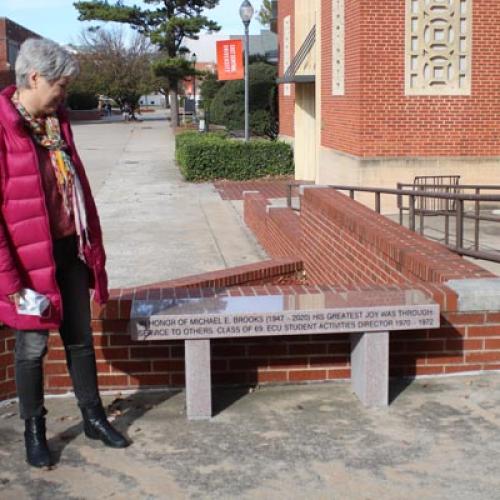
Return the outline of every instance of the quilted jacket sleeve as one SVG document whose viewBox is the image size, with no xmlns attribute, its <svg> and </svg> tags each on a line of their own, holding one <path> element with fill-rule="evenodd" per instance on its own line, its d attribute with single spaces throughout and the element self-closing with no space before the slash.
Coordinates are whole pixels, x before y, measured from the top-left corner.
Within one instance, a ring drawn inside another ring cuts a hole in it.
<svg viewBox="0 0 500 500">
<path fill-rule="evenodd" d="M 3 204 L 4 175 L 5 169 L 5 157 L 4 136 L 2 128 L 0 125 L 0 296 L 4 297 L 19 291 L 22 287 L 22 283 L 18 272 L 15 263 L 7 236 L 7 232 L 2 210 Z"/>
</svg>

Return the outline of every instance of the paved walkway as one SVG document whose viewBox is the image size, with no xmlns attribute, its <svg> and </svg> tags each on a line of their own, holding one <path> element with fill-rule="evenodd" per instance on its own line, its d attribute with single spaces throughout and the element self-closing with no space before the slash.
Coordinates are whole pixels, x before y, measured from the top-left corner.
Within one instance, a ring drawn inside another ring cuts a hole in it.
<svg viewBox="0 0 500 500">
<path fill-rule="evenodd" d="M 100 214 L 108 258 L 107 266 L 111 287 L 125 287 L 147 284 L 185 276 L 265 260 L 265 254 L 243 222 L 235 204 L 222 200 L 213 186 L 209 183 L 193 184 L 184 182 L 174 162 L 174 138 L 162 112 L 150 116 L 145 114 L 142 122 L 107 121 L 76 124 L 74 128 L 75 139 L 89 176 Z"/>
<path fill-rule="evenodd" d="M 35 471 L 24 464 L 22 427 L 15 404 L 0 409 L 0 497 L 4 500 L 38 499 L 43 500 L 98 499 L 143 499 L 332 500 L 450 500 L 498 500 L 500 488 L 498 465 L 500 461 L 500 374 L 481 377 L 451 377 L 444 379 L 421 380 L 406 387 L 393 387 L 395 399 L 388 409 L 364 409 L 353 396 L 348 382 L 297 386 L 260 388 L 250 393 L 232 390 L 217 392 L 215 400 L 219 413 L 209 422 L 189 422 L 185 420 L 184 393 L 161 392 L 121 397 L 110 406 L 116 425 L 133 439 L 133 445 L 125 450 L 108 449 L 84 437 L 75 402 L 71 399 L 50 399 L 47 403 L 49 444 L 59 462 L 53 471 Z"/>
</svg>

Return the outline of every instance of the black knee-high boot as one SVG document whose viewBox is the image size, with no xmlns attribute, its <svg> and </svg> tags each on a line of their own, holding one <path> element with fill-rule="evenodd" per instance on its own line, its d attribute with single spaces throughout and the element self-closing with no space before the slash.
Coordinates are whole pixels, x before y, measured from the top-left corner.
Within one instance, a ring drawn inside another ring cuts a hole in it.
<svg viewBox="0 0 500 500">
<path fill-rule="evenodd" d="M 46 439 L 46 435 L 45 416 L 39 416 L 37 417 L 32 417 L 25 420 L 25 431 L 24 435 L 25 439 L 26 455 L 27 462 L 34 467 L 49 467 L 52 465 L 52 461 Z"/>
<path fill-rule="evenodd" d="M 20 413 L 21 418 L 25 421 L 25 432 L 24 432 L 26 455 L 26 459 L 29 464 L 35 467 L 48 467 L 52 465 L 50 453 L 46 439 L 45 415 L 47 412 L 44 406 L 43 373 L 42 359 L 16 359 L 15 367 L 16 373 L 16 382 L 19 401 Z"/>
<path fill-rule="evenodd" d="M 126 438 L 109 423 L 102 404 L 97 406 L 88 408 L 82 407 L 81 410 L 84 423 L 84 431 L 86 436 L 91 439 L 100 440 L 107 446 L 115 448 L 125 448 L 130 444 Z"/>
<path fill-rule="evenodd" d="M 84 424 L 84 431 L 86 436 L 92 439 L 98 439 L 108 446 L 118 448 L 123 448 L 129 445 L 129 443 L 124 436 L 117 431 L 108 421 L 99 395 L 95 354 L 93 346 L 78 345 L 66 346 L 67 361 L 79 407 L 82 413 Z"/>
</svg>

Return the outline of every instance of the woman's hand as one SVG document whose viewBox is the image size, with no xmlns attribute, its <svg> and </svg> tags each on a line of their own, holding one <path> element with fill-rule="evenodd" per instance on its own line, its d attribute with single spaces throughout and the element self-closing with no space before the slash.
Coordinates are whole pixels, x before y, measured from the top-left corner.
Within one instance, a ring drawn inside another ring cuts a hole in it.
<svg viewBox="0 0 500 500">
<path fill-rule="evenodd" d="M 8 298 L 11 302 L 13 304 L 17 307 L 19 304 L 21 297 L 20 291 L 15 293 L 10 295 L 8 295 Z"/>
</svg>

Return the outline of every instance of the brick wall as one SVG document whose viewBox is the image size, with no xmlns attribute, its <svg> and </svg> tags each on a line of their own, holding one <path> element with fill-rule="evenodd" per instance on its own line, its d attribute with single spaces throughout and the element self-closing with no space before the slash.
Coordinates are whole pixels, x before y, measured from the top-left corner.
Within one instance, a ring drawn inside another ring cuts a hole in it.
<svg viewBox="0 0 500 500">
<path fill-rule="evenodd" d="M 0 18 L 0 71 L 5 71 L 11 68 L 7 65 L 8 61 L 8 53 L 7 30 L 7 18 Z"/>
<path fill-rule="evenodd" d="M 500 96 L 497 83 L 499 78 L 500 54 L 492 47 L 498 47 L 500 40 L 500 4 L 494 0 L 484 0 L 473 4 L 472 96 L 404 97 L 404 2 L 398 2 L 390 9 L 376 2 L 364 13 L 364 24 L 368 27 L 364 32 L 365 51 L 362 63 L 369 68 L 364 77 L 364 120 L 362 132 L 363 154 L 367 156 L 393 155 L 404 156 L 492 156 L 500 155 L 500 124 L 496 118 L 500 110 Z M 391 25 L 395 27 L 389 37 L 387 31 Z"/>
<path fill-rule="evenodd" d="M 291 137 L 294 137 L 294 119 L 295 97 L 295 89 L 293 84 L 291 87 L 291 96 L 284 96 L 284 86 L 279 84 L 279 134 Z M 283 41 L 284 37 L 283 32 L 283 19 L 290 14 L 291 18 L 291 60 L 294 55 L 294 32 L 295 28 L 294 9 L 294 0 L 280 0 L 278 3 L 278 32 L 279 54 L 280 59 L 279 68 L 279 76 L 282 77 L 284 72 L 283 67 L 283 50 L 284 45 Z"/>
<path fill-rule="evenodd" d="M 232 295 L 263 293 L 279 293 L 284 288 L 298 283 L 303 266 L 296 258 L 282 258 L 268 261 L 174 280 L 132 289 L 112 290 L 111 299 L 105 307 L 93 306 L 92 320 L 99 378 L 101 389 L 121 389 L 157 386 L 184 386 L 183 342 L 131 342 L 127 327 L 133 298 L 195 297 L 217 292 L 228 287 Z M 45 361 L 45 383 L 48 393 L 60 393 L 71 389 L 71 383 L 66 367 L 65 352 L 58 333 L 52 332 L 49 338 L 49 352 Z M 238 359 L 255 348 L 245 347 L 245 343 L 220 342 L 214 344 L 214 377 L 216 381 L 231 380 L 227 373 L 235 373 L 234 383 L 242 380 L 246 362 L 249 366 L 250 361 L 228 361 L 233 358 Z M 0 400 L 15 396 L 14 365 L 14 337 L 9 329 L 0 327 Z M 253 375 L 245 374 L 249 381 Z M 263 380 L 268 376 L 263 374 Z"/>
<path fill-rule="evenodd" d="M 251 192 L 245 193 L 245 207 L 244 218 L 247 225 L 254 233 L 265 248 L 269 255 L 273 257 L 300 255 L 299 245 L 301 237 L 301 230 L 300 221 L 297 215 L 292 211 L 285 208 L 273 208 L 261 193 Z"/>
<path fill-rule="evenodd" d="M 14 378 L 14 337 L 11 331 L 7 329 L 2 329 L 0 326 L 0 400 L 8 398 L 14 397 L 16 393 Z"/>
<path fill-rule="evenodd" d="M 363 35 L 364 27 L 362 20 L 362 0 L 353 0 L 345 3 L 345 96 L 332 96 L 332 59 L 333 55 L 332 38 L 332 0 L 321 0 L 321 24 L 318 35 L 321 39 L 322 51 L 321 97 L 322 121 L 321 145 L 333 148 L 359 156 L 363 154 L 363 145 L 361 141 L 363 93 L 362 83 L 363 73 L 366 69 L 362 64 Z"/>
<path fill-rule="evenodd" d="M 491 277 L 491 273 L 479 267 L 447 249 L 444 245 L 429 240 L 376 213 L 365 206 L 352 200 L 347 196 L 329 188 L 305 189 L 301 202 L 301 213 L 300 220 L 302 231 L 301 250 L 298 255 L 302 258 L 309 277 L 314 283 L 365 284 L 378 284 L 443 283 L 452 279 L 480 278 Z"/>
<path fill-rule="evenodd" d="M 40 38 L 40 35 L 33 32 L 14 22 L 7 18 L 0 17 L 0 71 L 11 69 L 14 69 L 8 67 L 8 40 L 15 42 L 16 44 L 20 44 L 28 38 Z"/>
<path fill-rule="evenodd" d="M 69 110 L 69 117 L 71 121 L 91 121 L 100 120 L 102 117 L 101 111 L 97 110 Z"/>
<path fill-rule="evenodd" d="M 13 71 L 0 71 L 0 90 L 11 85 L 15 83 L 15 72 Z"/>
<path fill-rule="evenodd" d="M 405 46 L 405 2 L 375 2 L 368 0 L 353 0 L 345 3 L 345 96 L 332 96 L 332 0 L 321 0 L 322 20 L 319 30 L 322 44 L 322 74 L 316 77 L 321 78 L 322 126 L 321 145 L 360 157 L 488 157 L 500 155 L 500 122 L 497 118 L 500 112 L 500 93 L 497 88 L 500 75 L 500 53 L 496 48 L 500 43 L 500 3 L 496 0 L 486 0 L 473 3 L 472 92 L 470 96 L 404 96 Z M 288 135 L 293 119 L 293 109 L 283 96 L 280 88 L 280 128 Z M 290 10 L 292 2 L 280 0 L 279 27 Z"/>
</svg>

